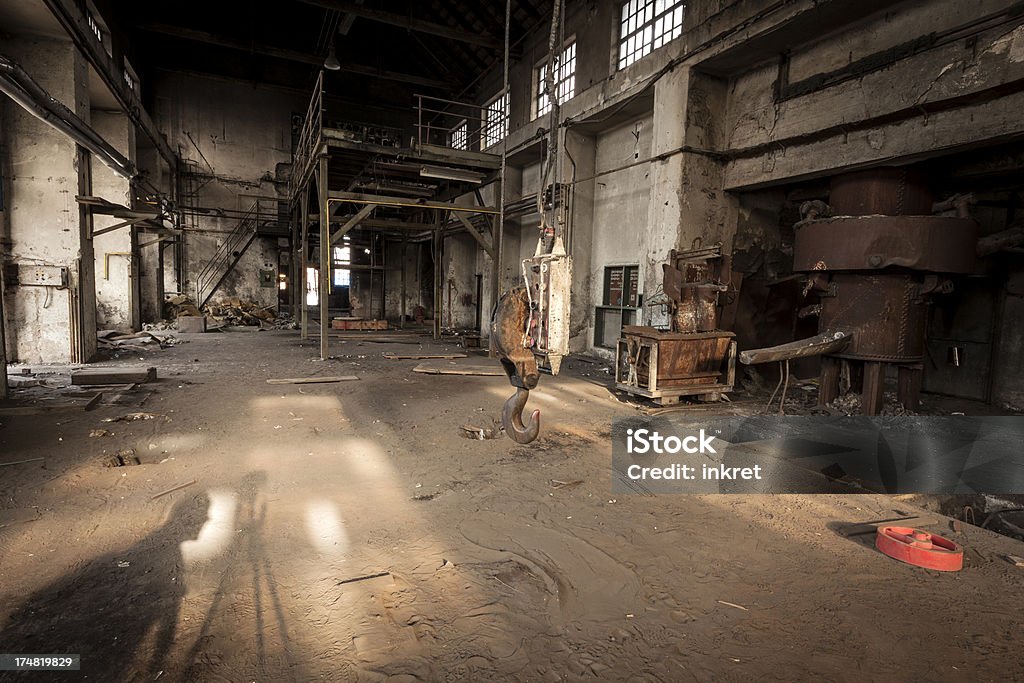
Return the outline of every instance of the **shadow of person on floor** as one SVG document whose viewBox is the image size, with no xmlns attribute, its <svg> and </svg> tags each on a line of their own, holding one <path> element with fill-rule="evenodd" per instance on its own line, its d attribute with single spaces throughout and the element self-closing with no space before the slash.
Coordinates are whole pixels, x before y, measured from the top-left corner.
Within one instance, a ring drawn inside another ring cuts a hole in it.
<svg viewBox="0 0 1024 683">
<path fill-rule="evenodd" d="M 266 489 L 267 475 L 262 471 L 253 471 L 241 478 L 234 487 L 236 498 L 233 540 L 220 559 L 224 564 L 219 581 L 202 621 L 186 659 L 187 668 L 183 670 L 181 680 L 204 680 L 227 677 L 221 672 L 221 667 L 234 665 L 225 663 L 218 653 L 216 643 L 225 628 L 238 630 L 248 626 L 238 620 L 240 614 L 251 614 L 255 620 L 251 649 L 242 655 L 248 664 L 263 672 L 275 671 L 274 666 L 283 666 L 290 680 L 302 680 L 297 661 L 293 658 L 287 611 L 281 597 L 265 539 L 267 511 Z"/>
<path fill-rule="evenodd" d="M 174 638 L 185 589 L 181 542 L 196 538 L 207 519 L 210 501 L 206 493 L 182 498 L 174 506 L 166 522 L 133 546 L 92 559 L 33 594 L 14 611 L 0 633 L 0 651 L 11 653 L 57 653 L 81 655 L 81 675 L 94 680 L 131 680 L 142 677 L 152 680 L 163 668 Z"/>
</svg>

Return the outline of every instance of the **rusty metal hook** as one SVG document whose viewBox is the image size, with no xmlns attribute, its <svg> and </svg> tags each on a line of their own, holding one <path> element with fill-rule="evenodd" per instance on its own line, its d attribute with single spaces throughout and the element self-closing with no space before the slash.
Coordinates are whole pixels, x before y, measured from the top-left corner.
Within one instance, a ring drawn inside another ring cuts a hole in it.
<svg viewBox="0 0 1024 683">
<path fill-rule="evenodd" d="M 540 428 L 540 410 L 534 410 L 528 425 L 524 425 L 522 418 L 522 413 L 529 398 L 530 390 L 521 387 L 505 402 L 502 414 L 502 422 L 507 435 L 519 444 L 528 444 L 537 438 Z"/>
</svg>

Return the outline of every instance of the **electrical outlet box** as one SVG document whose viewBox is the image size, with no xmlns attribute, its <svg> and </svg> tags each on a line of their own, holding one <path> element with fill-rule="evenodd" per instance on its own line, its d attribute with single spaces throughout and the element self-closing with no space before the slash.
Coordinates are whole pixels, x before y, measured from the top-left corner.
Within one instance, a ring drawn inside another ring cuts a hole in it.
<svg viewBox="0 0 1024 683">
<path fill-rule="evenodd" d="M 69 283 L 69 268 L 62 266 L 42 265 L 13 264 L 7 268 L 7 274 L 10 285 L 27 286 L 46 286 L 60 288 L 67 288 Z"/>
</svg>

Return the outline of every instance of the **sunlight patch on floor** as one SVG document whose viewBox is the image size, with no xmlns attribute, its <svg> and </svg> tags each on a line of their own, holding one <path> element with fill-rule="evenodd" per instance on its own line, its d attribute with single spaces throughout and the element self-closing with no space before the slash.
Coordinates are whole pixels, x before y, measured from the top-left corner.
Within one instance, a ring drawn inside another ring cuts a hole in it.
<svg viewBox="0 0 1024 683">
<path fill-rule="evenodd" d="M 235 492 L 223 489 L 212 489 L 207 492 L 210 501 L 206 520 L 196 539 L 184 541 L 180 545 L 181 552 L 187 568 L 214 559 L 229 548 L 235 534 L 235 522 L 237 507 L 237 496 Z"/>
</svg>

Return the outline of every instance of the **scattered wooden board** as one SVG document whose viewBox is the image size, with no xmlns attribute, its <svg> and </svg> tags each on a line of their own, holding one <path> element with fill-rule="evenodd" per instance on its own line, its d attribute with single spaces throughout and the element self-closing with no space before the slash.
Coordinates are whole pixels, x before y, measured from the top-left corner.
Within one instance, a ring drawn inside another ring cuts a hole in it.
<svg viewBox="0 0 1024 683">
<path fill-rule="evenodd" d="M 419 373 L 439 375 L 441 374 L 452 375 L 477 376 L 505 376 L 505 372 L 501 365 L 494 365 L 470 364 L 460 365 L 452 363 L 450 364 L 442 364 L 426 362 L 416 366 L 413 371 Z"/>
<path fill-rule="evenodd" d="M 267 379 L 265 383 L 277 385 L 298 384 L 332 383 L 359 380 L 358 376 L 328 376 L 318 377 L 296 378 Z"/>
<path fill-rule="evenodd" d="M 39 519 L 38 511 L 32 508 L 24 508 L 20 509 L 16 509 L 0 510 L 0 528 L 2 528 L 16 524 L 34 521 Z"/>
<path fill-rule="evenodd" d="M 5 462 L 0 462 L 0 467 L 31 463 L 36 462 L 44 461 L 44 457 L 37 457 L 33 458 L 24 460 Z"/>
<path fill-rule="evenodd" d="M 143 368 L 136 367 L 132 368 L 85 368 L 71 371 L 71 385 L 130 384 L 144 383 L 157 379 L 157 371 L 155 367 Z"/>
<path fill-rule="evenodd" d="M 80 410 L 85 411 L 92 410 L 99 402 L 103 395 L 103 392 L 98 392 L 93 395 L 85 403 L 42 403 L 34 405 L 20 406 L 4 406 L 0 405 L 0 416 L 14 416 L 35 415 L 56 412 L 63 412 Z"/>
<path fill-rule="evenodd" d="M 421 344 L 428 340 L 428 338 L 410 338 L 411 335 L 393 337 L 365 336 L 357 334 L 346 334 L 344 335 L 333 335 L 335 338 L 347 341 L 353 341 L 371 343 L 417 344 Z"/>
<path fill-rule="evenodd" d="M 468 358 L 467 354 L 463 353 L 432 353 L 410 354 L 398 354 L 386 352 L 382 355 L 386 358 L 396 360 L 410 360 L 433 359 L 449 359 Z"/>
</svg>

